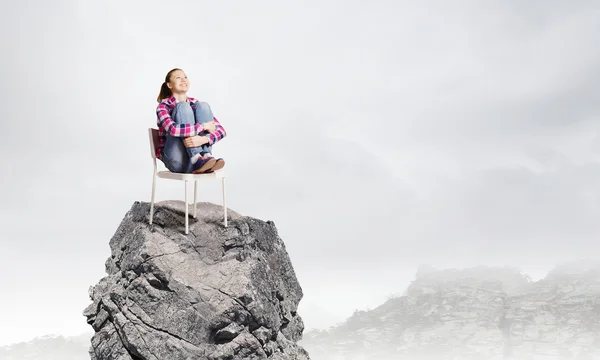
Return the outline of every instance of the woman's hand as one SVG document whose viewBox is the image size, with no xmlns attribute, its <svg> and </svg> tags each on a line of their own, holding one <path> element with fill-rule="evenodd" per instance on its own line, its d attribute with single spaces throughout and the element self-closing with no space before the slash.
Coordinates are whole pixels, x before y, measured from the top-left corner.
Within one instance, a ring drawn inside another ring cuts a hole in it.
<svg viewBox="0 0 600 360">
<path fill-rule="evenodd" d="M 212 133 L 216 131 L 216 126 L 213 120 L 209 122 L 205 123 L 202 124 L 204 129 L 208 131 L 210 133 Z"/>
<path fill-rule="evenodd" d="M 208 143 L 209 141 L 208 137 L 204 136 L 192 136 L 194 137 L 189 137 L 184 139 L 183 141 L 186 148 L 198 147 Z"/>
</svg>

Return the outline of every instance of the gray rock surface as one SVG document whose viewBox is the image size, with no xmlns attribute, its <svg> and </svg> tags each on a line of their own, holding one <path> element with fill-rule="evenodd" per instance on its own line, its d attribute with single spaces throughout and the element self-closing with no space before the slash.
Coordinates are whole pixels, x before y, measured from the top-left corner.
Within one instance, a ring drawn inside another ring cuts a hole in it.
<svg viewBox="0 0 600 360">
<path fill-rule="evenodd" d="M 368 311 L 358 311 L 345 322 L 328 330 L 307 332 L 300 344 L 309 351 L 313 360 L 463 359 L 484 359 L 489 360 L 512 359 L 527 360 L 600 359 L 600 264 L 592 263 L 585 266 L 562 266 L 549 273 L 545 279 L 534 282 L 515 269 L 480 267 L 462 270 L 433 270 L 421 269 L 402 297 L 391 299 L 375 309 Z"/>
<path fill-rule="evenodd" d="M 184 211 L 182 202 L 164 202 L 155 204 L 154 225 L 148 225 L 149 203 L 135 202 L 110 240 L 111 256 L 105 263 L 107 275 L 90 289 L 91 304 L 82 312 L 95 332 L 91 340 L 90 356 L 94 360 L 133 360 L 142 359 L 173 360 L 184 359 L 233 360 L 242 359 L 309 360 L 308 353 L 296 343 L 302 338 L 304 325 L 296 310 L 303 295 L 284 245 L 273 223 L 243 216 L 229 210 L 229 228 L 223 226 L 223 207 L 207 203 L 198 203 L 198 219 L 190 218 L 190 234 L 184 235 Z"/>
</svg>

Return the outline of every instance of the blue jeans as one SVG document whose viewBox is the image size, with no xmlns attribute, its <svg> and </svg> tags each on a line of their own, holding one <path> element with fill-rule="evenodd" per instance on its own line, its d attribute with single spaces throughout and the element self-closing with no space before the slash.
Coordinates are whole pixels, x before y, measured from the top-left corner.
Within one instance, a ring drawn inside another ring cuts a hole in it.
<svg viewBox="0 0 600 360">
<path fill-rule="evenodd" d="M 192 168 L 191 157 L 196 154 L 212 153 L 212 147 L 206 144 L 200 147 L 186 148 L 183 142 L 184 138 L 167 135 L 165 144 L 162 153 L 162 160 L 168 170 L 177 173 L 192 173 Z M 195 112 L 189 103 L 185 102 L 178 102 L 172 112 L 171 117 L 176 124 L 187 124 L 204 123 L 213 121 L 213 113 L 208 103 L 204 102 L 197 102 Z M 208 135 L 207 130 L 198 135 Z"/>
</svg>

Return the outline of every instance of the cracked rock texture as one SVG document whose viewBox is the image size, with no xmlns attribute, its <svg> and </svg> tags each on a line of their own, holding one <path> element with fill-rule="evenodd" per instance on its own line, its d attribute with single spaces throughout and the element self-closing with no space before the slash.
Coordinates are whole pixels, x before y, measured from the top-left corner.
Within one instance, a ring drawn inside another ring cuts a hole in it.
<svg viewBox="0 0 600 360">
<path fill-rule="evenodd" d="M 600 264 L 593 261 L 559 265 L 543 279 L 535 282 L 514 269 L 506 268 L 478 267 L 458 270 L 440 270 L 421 268 L 403 296 L 391 299 L 373 310 L 358 311 L 345 322 L 327 330 L 307 332 L 300 344 L 309 351 L 313 360 L 430 360 L 434 359 L 507 360 L 600 360 Z"/>
<path fill-rule="evenodd" d="M 229 220 L 228 229 L 223 226 L 223 207 L 207 203 L 198 203 L 198 219 L 190 218 L 190 234 L 184 235 L 184 211 L 182 202 L 164 202 L 155 204 L 154 225 L 148 225 L 150 203 L 135 202 L 110 241 L 111 255 L 105 264 L 107 275 L 90 289 L 91 304 L 82 313 L 94 330 L 89 353 L 92 360 L 135 360 L 140 359 L 173 360 L 182 359 L 235 360 L 240 359 L 309 360 L 308 353 L 296 343 L 302 336 L 304 325 L 296 310 L 303 293 L 283 243 L 273 223 L 242 216 L 228 210 Z"/>
</svg>

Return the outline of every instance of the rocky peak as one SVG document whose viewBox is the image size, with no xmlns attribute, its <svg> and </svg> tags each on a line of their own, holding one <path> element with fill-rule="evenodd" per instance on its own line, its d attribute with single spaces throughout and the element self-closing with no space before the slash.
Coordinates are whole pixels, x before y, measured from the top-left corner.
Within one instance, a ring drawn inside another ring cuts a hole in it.
<svg viewBox="0 0 600 360">
<path fill-rule="evenodd" d="M 296 342 L 301 339 L 304 325 L 296 309 L 303 294 L 294 272 L 290 259 L 273 223 L 239 215 L 229 210 L 230 221 L 228 229 L 222 226 L 222 207 L 205 203 L 198 205 L 199 219 L 190 219 L 190 234 L 185 236 L 182 231 L 184 211 L 181 202 L 167 202 L 155 204 L 154 225 L 148 225 L 149 204 L 136 202 L 127 213 L 110 242 L 111 256 L 106 262 L 107 275 L 90 289 L 91 304 L 85 309 L 84 314 L 95 332 L 91 340 L 90 356 L 93 360 L 184 359 L 234 360 L 239 359 L 308 359 L 308 354 Z"/>
</svg>

